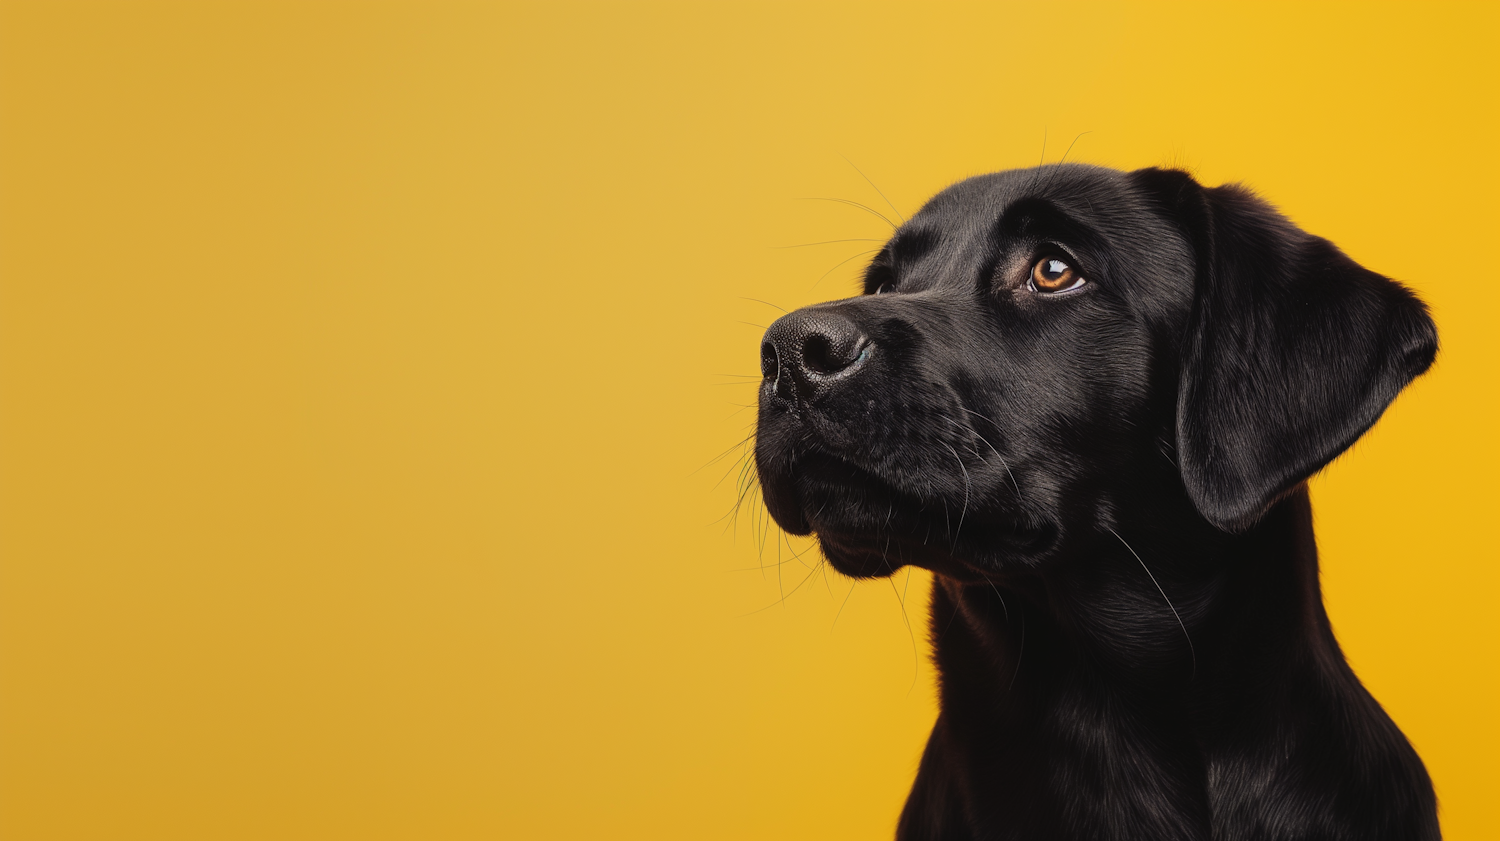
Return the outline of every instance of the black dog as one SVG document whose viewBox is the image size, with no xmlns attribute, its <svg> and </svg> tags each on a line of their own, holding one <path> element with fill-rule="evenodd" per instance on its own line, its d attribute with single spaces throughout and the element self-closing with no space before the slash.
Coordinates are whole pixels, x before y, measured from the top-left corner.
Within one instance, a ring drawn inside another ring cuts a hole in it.
<svg viewBox="0 0 1500 841">
<path fill-rule="evenodd" d="M 768 511 L 789 533 L 816 533 L 828 562 L 850 577 L 884 576 L 909 563 L 935 572 L 930 632 L 941 677 L 941 710 L 896 833 L 902 839 L 1436 839 L 1439 835 L 1432 785 L 1415 751 L 1347 667 L 1322 606 L 1306 479 L 1353 443 L 1436 355 L 1436 331 L 1422 303 L 1407 289 L 1354 263 L 1328 241 L 1308 235 L 1242 188 L 1203 188 L 1185 173 L 1152 168 L 1131 173 L 1070 164 L 977 177 L 943 191 L 898 230 L 865 272 L 865 295 L 802 309 L 775 322 L 764 337 L 756 460 Z"/>
</svg>

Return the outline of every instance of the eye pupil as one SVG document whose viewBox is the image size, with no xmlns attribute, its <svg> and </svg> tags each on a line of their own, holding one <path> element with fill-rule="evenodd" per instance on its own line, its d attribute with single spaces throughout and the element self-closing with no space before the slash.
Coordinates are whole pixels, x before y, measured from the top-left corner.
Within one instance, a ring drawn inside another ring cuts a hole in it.
<svg viewBox="0 0 1500 841">
<path fill-rule="evenodd" d="M 1067 272 L 1069 267 L 1060 260 L 1051 259 L 1046 261 L 1046 269 L 1043 271 L 1048 280 L 1056 280 L 1060 278 Z"/>
</svg>

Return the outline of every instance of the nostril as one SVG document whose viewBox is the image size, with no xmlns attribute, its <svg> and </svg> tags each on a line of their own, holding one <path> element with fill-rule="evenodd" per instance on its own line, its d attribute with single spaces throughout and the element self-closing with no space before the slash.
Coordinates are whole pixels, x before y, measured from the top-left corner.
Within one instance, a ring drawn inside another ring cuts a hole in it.
<svg viewBox="0 0 1500 841">
<path fill-rule="evenodd" d="M 803 361 L 808 370 L 814 374 L 826 376 L 843 371 L 858 361 L 863 350 L 863 342 L 846 340 L 836 345 L 825 334 L 815 333 L 806 339 L 803 348 Z"/>
<path fill-rule="evenodd" d="M 761 369 L 763 377 L 767 379 L 776 379 L 779 368 L 777 353 L 774 346 L 771 342 L 767 341 L 762 343 L 761 352 Z"/>
<path fill-rule="evenodd" d="M 841 370 L 842 366 L 836 366 L 831 359 L 832 351 L 828 338 L 820 334 L 814 334 L 805 341 L 803 352 L 804 363 L 811 372 L 825 375 Z"/>
</svg>

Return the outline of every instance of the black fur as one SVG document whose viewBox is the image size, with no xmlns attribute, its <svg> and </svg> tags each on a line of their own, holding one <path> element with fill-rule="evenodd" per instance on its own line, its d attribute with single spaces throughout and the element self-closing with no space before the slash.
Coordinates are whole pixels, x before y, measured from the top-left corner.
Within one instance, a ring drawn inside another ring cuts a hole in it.
<svg viewBox="0 0 1500 841">
<path fill-rule="evenodd" d="M 1437 333 L 1421 302 L 1402 286 L 1358 266 L 1326 240 L 1306 234 L 1241 187 L 1204 188 L 1182 172 L 1065 165 L 979 176 L 944 190 L 899 230 L 866 271 L 866 295 L 802 309 L 773 323 L 765 340 L 756 459 L 769 512 L 790 533 L 815 533 L 829 562 L 851 577 L 883 576 L 908 563 L 935 571 L 930 633 L 941 678 L 941 710 L 896 834 L 900 839 L 1434 839 L 1439 836 L 1432 784 L 1411 746 L 1347 667 L 1322 606 L 1306 479 L 1349 446 L 1435 357 Z M 1081 288 L 1051 295 L 1028 286 L 1032 266 L 1047 256 L 1063 259 L 1086 278 Z"/>
</svg>

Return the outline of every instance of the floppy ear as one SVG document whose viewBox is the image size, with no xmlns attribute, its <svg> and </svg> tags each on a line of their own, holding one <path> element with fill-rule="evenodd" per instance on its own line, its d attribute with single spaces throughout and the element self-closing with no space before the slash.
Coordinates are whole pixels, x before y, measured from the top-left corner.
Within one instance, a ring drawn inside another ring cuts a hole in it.
<svg viewBox="0 0 1500 841">
<path fill-rule="evenodd" d="M 1376 421 L 1400 390 L 1432 364 L 1437 348 L 1436 329 L 1422 302 L 1404 286 L 1359 266 L 1326 240 L 1307 234 L 1249 192 L 1236 186 L 1203 189 L 1185 175 L 1173 196 L 1195 241 L 1198 263 L 1193 305 L 1182 347 L 1176 426 L 1177 447 L 1182 478 L 1197 509 L 1214 525 L 1229 532 L 1247 529 L 1275 502 L 1346 449 Z M 1172 179 L 1163 172 L 1152 180 Z"/>
</svg>

